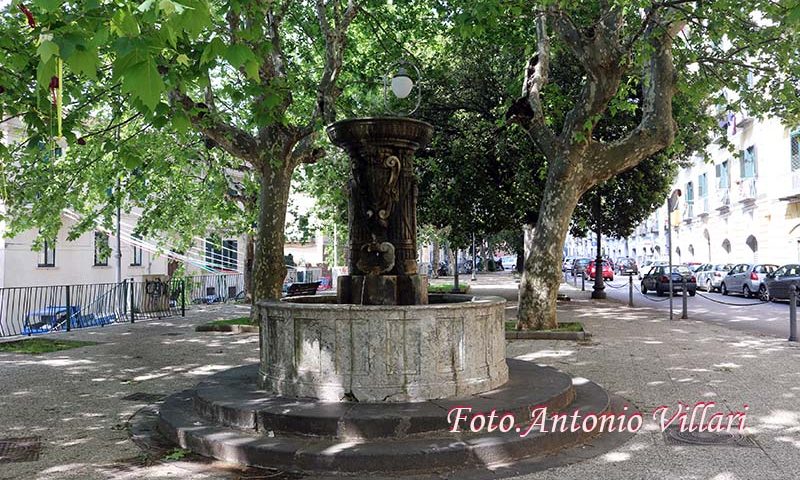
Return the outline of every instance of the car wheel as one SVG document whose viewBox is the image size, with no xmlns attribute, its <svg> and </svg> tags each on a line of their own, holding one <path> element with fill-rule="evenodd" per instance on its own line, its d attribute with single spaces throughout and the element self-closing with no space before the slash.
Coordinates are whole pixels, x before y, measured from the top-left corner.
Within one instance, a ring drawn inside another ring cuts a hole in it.
<svg viewBox="0 0 800 480">
<path fill-rule="evenodd" d="M 725 283 L 723 282 L 720 287 L 720 292 L 723 294 L 721 295 L 727 296 L 728 294 L 729 293 Z"/>
<path fill-rule="evenodd" d="M 766 286 L 762 284 L 763 285 L 760 285 L 758 293 L 758 297 L 760 300 L 765 302 L 770 301 L 770 297 L 767 291 Z"/>
<path fill-rule="evenodd" d="M 708 293 L 713 292 L 713 288 L 711 280 L 707 280 L 706 283 L 706 288 L 705 288 Z"/>
<path fill-rule="evenodd" d="M 648 292 L 648 290 L 643 281 L 641 284 L 641 291 L 643 294 L 647 294 Z"/>
<path fill-rule="evenodd" d="M 744 297 L 748 298 L 752 298 L 754 296 L 753 295 L 750 289 L 747 285 L 745 285 L 743 286 L 743 290 L 742 292 Z"/>
</svg>

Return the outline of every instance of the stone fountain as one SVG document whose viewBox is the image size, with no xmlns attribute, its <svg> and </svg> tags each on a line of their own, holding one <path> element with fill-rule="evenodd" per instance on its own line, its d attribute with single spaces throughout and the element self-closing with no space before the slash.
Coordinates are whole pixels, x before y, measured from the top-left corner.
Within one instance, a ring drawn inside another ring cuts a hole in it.
<svg viewBox="0 0 800 480">
<path fill-rule="evenodd" d="M 455 406 L 470 405 L 475 412 L 495 411 L 512 413 L 520 425 L 528 422 L 532 406 L 606 413 L 613 403 L 604 390 L 589 381 L 577 382 L 554 369 L 505 358 L 504 298 L 463 295 L 427 295 L 427 279 L 416 271 L 416 180 L 413 161 L 415 152 L 430 140 L 434 127 L 418 120 L 391 117 L 344 120 L 328 127 L 328 134 L 334 144 L 347 150 L 352 163 L 349 187 L 350 275 L 339 277 L 336 295 L 314 295 L 260 303 L 260 364 L 240 367 L 214 375 L 194 388 L 169 397 L 159 411 L 159 430 L 171 440 L 202 455 L 247 465 L 305 472 L 363 474 L 367 472 L 390 472 L 395 475 L 436 471 L 493 468 L 494 475 L 518 473 L 522 465 L 540 465 L 540 455 L 582 443 L 590 434 L 578 432 L 531 435 L 451 432 L 446 413 Z"/>
</svg>

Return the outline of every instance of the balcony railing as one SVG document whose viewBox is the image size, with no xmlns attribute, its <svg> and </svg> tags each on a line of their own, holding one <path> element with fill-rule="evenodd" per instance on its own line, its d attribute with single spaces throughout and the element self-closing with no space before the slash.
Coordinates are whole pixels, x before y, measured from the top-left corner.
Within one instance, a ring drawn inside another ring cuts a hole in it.
<svg viewBox="0 0 800 480">
<path fill-rule="evenodd" d="M 753 201 L 757 198 L 756 181 L 756 177 L 742 179 L 739 183 L 739 201 L 742 202 Z"/>
<path fill-rule="evenodd" d="M 707 215 L 709 212 L 709 197 L 705 196 L 699 199 L 697 203 L 697 210 L 696 214 L 699 216 Z"/>
<path fill-rule="evenodd" d="M 730 194 L 728 188 L 720 188 L 718 191 L 718 204 L 717 209 L 724 209 L 729 208 L 730 204 Z"/>
</svg>

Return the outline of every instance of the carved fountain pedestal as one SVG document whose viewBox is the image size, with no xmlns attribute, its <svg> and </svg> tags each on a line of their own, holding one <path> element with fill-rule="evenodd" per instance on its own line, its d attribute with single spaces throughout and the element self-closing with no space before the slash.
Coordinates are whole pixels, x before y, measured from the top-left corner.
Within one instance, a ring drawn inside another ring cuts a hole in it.
<svg viewBox="0 0 800 480">
<path fill-rule="evenodd" d="M 471 406 L 473 413 L 494 411 L 512 415 L 517 425 L 529 424 L 531 406 L 547 407 L 552 411 L 609 412 L 616 401 L 595 384 L 531 362 L 505 358 L 505 299 L 487 296 L 427 294 L 427 280 L 416 271 L 416 181 L 413 168 L 413 153 L 431 139 L 431 125 L 406 118 L 368 118 L 341 121 L 327 128 L 332 141 L 348 151 L 351 158 L 350 205 L 350 275 L 339 278 L 337 295 L 317 295 L 258 302 L 260 362 L 213 374 L 193 388 L 170 396 L 159 408 L 157 429 L 172 441 L 199 454 L 239 464 L 304 472 L 366 476 L 380 471 L 393 475 L 422 475 L 457 470 L 457 478 L 499 478 L 558 464 L 557 460 L 542 455 L 578 445 L 596 434 L 569 431 L 521 436 L 515 431 L 452 432 L 447 413 L 457 407 Z M 587 456 L 586 448 L 563 457 L 563 463 Z M 614 441 L 623 441 L 629 437 L 619 434 Z"/>
<path fill-rule="evenodd" d="M 349 187 L 350 275 L 338 277 L 337 298 L 339 304 L 386 305 L 414 305 L 427 304 L 427 278 L 417 273 L 416 224 L 417 183 L 414 168 L 414 152 L 429 142 L 434 129 L 430 124 L 406 118 L 388 117 L 344 120 L 331 125 L 327 130 L 332 142 L 347 151 L 351 160 L 351 176 Z"/>
</svg>

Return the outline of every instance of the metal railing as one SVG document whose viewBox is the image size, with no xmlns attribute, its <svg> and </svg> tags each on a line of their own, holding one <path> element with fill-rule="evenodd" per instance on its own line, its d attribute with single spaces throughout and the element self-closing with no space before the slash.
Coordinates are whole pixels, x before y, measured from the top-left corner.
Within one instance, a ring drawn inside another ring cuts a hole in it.
<svg viewBox="0 0 800 480">
<path fill-rule="evenodd" d="M 235 300 L 241 300 L 245 298 L 245 287 L 243 274 L 212 274 L 191 276 L 183 278 L 186 288 L 186 302 L 194 304 L 203 304 L 224 303 Z"/>
</svg>

